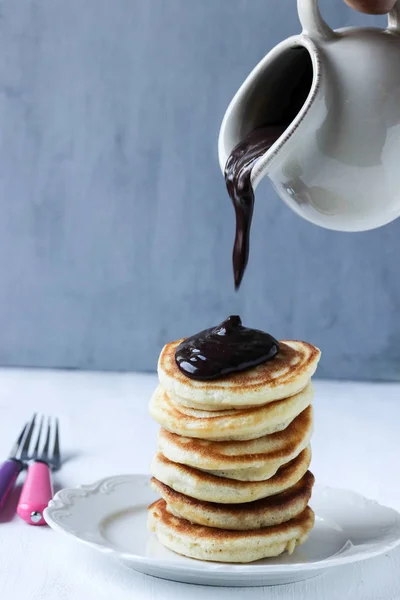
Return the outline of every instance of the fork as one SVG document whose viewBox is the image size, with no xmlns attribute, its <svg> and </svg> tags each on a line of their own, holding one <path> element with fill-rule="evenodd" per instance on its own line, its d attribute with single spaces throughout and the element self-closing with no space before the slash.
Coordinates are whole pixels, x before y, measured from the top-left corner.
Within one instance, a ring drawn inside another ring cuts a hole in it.
<svg viewBox="0 0 400 600">
<path fill-rule="evenodd" d="M 45 418 L 42 416 L 36 438 L 36 442 L 33 451 L 29 453 L 30 439 L 26 449 L 25 461 L 33 461 L 28 468 L 27 475 L 21 493 L 17 508 L 17 512 L 20 517 L 29 524 L 38 525 L 45 525 L 46 523 L 43 517 L 43 512 L 46 507 L 53 496 L 53 488 L 51 478 L 51 470 L 58 470 L 61 465 L 61 461 L 59 441 L 59 425 L 58 418 L 53 421 L 49 416 L 47 419 L 47 428 L 44 424 Z M 31 422 L 33 426 L 31 434 L 31 439 L 35 421 L 34 417 Z M 43 444 L 43 439 L 46 435 L 44 445 Z"/>
<path fill-rule="evenodd" d="M 25 468 L 28 458 L 29 446 L 35 426 L 36 414 L 34 414 L 30 422 L 26 423 L 21 432 L 10 453 L 10 457 L 0 466 L 0 510 L 1 510 L 9 493 L 13 487 L 21 470 Z"/>
<path fill-rule="evenodd" d="M 10 452 L 10 456 L 0 467 L 0 511 L 3 507 L 8 495 L 13 487 L 21 470 L 23 469 L 24 465 L 21 459 L 22 453 L 22 443 L 29 425 L 30 424 L 25 424 Z"/>
</svg>

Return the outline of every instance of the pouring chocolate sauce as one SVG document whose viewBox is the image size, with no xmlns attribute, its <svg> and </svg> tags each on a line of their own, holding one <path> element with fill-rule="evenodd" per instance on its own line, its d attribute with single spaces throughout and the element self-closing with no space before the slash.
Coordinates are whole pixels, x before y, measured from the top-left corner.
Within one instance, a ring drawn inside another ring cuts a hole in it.
<svg viewBox="0 0 400 600">
<path fill-rule="evenodd" d="M 199 333 L 184 340 L 176 349 L 175 358 L 177 365 L 183 374 L 193 379 L 202 380 L 208 380 L 220 378 L 230 373 L 243 371 L 270 360 L 279 352 L 279 342 L 269 334 L 262 331 L 244 327 L 239 316 L 230 316 L 226 320 L 216 327 L 204 330 Z"/>
<path fill-rule="evenodd" d="M 236 232 L 233 253 L 233 261 L 235 288 L 239 288 L 247 264 L 249 253 L 249 238 L 254 205 L 254 192 L 251 182 L 252 169 L 255 163 L 277 140 L 292 122 L 303 106 L 310 92 L 313 76 L 313 68 L 309 54 L 304 48 L 297 46 L 290 49 L 290 62 L 286 65 L 285 76 L 280 80 L 275 82 L 273 90 L 277 98 L 276 103 L 270 105 L 264 116 L 264 120 L 260 121 L 258 116 L 248 114 L 245 121 L 257 121 L 259 126 L 252 128 L 249 134 L 234 147 L 226 162 L 224 172 L 227 190 L 235 208 L 236 218 Z"/>
<path fill-rule="evenodd" d="M 225 170 L 225 180 L 228 193 L 233 203 L 236 216 L 236 232 L 233 253 L 233 262 L 235 289 L 239 289 L 248 260 L 250 233 L 255 198 L 251 180 L 251 174 L 254 164 L 274 143 L 281 135 L 288 125 L 272 125 L 259 128 L 253 131 L 233 149 L 226 163 Z"/>
</svg>

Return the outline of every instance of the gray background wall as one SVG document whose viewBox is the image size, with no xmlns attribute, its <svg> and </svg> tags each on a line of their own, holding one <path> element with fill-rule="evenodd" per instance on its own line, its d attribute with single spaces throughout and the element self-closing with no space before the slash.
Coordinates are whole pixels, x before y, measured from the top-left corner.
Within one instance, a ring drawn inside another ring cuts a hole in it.
<svg viewBox="0 0 400 600">
<path fill-rule="evenodd" d="M 258 60 L 281 39 L 299 31 L 294 0 L 2 0 L 0 12 L 0 364 L 99 369 L 153 370 L 162 343 L 217 323 L 230 313 L 239 313 L 248 325 L 264 328 L 280 338 L 304 338 L 323 348 L 320 376 L 400 379 L 400 279 L 399 275 L 400 221 L 370 233 L 350 235 L 324 231 L 299 219 L 279 201 L 267 182 L 259 188 L 248 272 L 238 295 L 233 290 L 231 259 L 234 225 L 233 213 L 217 163 L 216 138 L 223 112 L 235 90 Z M 341 0 L 324 0 L 321 10 L 332 27 L 358 23 L 381 23 L 379 19 L 354 14 Z"/>
</svg>

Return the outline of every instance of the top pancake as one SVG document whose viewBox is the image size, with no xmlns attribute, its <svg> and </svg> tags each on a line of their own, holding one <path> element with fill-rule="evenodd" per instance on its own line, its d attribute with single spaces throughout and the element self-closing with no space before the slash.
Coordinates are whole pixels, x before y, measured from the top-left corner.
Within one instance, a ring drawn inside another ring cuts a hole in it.
<svg viewBox="0 0 400 600">
<path fill-rule="evenodd" d="M 175 353 L 177 346 L 184 340 L 180 340 L 165 345 L 159 357 L 158 368 L 159 381 L 170 397 L 176 404 L 208 411 L 251 407 L 258 406 L 294 395 L 304 388 L 315 371 L 320 358 L 320 352 L 318 348 L 305 342 L 297 341 L 280 341 L 280 352 L 271 360 L 251 369 L 214 380 L 202 381 L 192 379 L 184 375 L 179 369 L 175 360 Z"/>
</svg>

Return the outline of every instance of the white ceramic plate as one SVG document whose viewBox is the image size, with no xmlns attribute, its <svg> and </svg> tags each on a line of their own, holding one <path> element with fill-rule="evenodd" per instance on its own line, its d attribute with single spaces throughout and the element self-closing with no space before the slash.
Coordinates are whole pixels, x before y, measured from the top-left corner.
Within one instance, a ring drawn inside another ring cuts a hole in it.
<svg viewBox="0 0 400 600">
<path fill-rule="evenodd" d="M 147 506 L 157 498 L 149 484 L 149 477 L 145 475 L 122 475 L 107 478 L 92 485 L 63 490 L 58 492 L 45 511 L 45 519 L 53 529 L 67 534 L 113 556 L 128 567 L 143 573 L 171 580 L 209 585 L 243 586 L 270 585 L 292 582 L 315 576 L 327 569 L 376 556 L 389 550 L 400 544 L 400 514 L 394 510 L 380 505 L 353 492 L 315 485 L 311 504 L 316 514 L 316 524 L 307 542 L 295 550 L 292 556 L 284 555 L 245 565 L 205 562 L 179 556 L 163 547 L 152 534 L 147 531 Z"/>
</svg>

